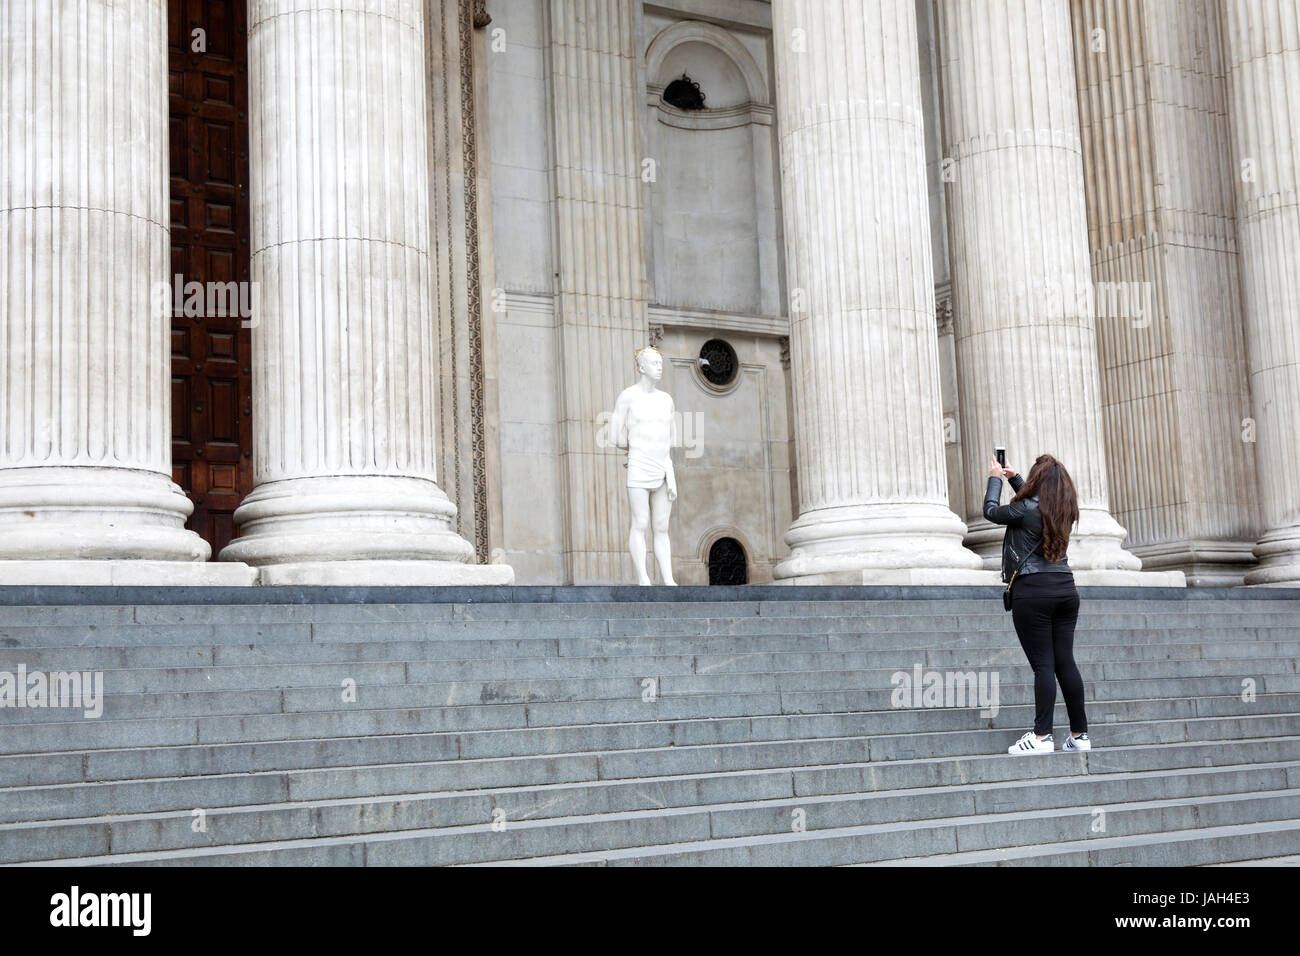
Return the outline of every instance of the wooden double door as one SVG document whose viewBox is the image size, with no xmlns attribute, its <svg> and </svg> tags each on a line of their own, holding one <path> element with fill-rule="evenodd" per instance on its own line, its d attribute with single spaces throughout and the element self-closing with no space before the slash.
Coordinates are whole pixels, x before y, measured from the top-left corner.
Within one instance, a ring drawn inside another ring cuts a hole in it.
<svg viewBox="0 0 1300 956">
<path fill-rule="evenodd" d="M 188 526 L 211 544 L 214 557 L 236 534 L 232 513 L 253 485 L 250 323 L 239 306 L 249 302 L 250 258 L 246 0 L 168 0 L 171 203 L 171 283 L 180 287 L 172 320 L 173 477 L 195 504 Z M 236 298 L 207 294 L 216 282 L 227 293 L 235 282 Z"/>
</svg>

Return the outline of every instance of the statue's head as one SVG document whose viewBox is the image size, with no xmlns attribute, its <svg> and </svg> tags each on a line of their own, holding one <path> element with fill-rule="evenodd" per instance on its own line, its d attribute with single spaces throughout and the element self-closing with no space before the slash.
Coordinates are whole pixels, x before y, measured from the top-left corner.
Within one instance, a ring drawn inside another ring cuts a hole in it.
<svg viewBox="0 0 1300 956">
<path fill-rule="evenodd" d="M 638 372 L 647 376 L 654 382 L 660 381 L 663 373 L 663 360 L 662 355 L 653 345 L 635 351 L 635 362 Z"/>
</svg>

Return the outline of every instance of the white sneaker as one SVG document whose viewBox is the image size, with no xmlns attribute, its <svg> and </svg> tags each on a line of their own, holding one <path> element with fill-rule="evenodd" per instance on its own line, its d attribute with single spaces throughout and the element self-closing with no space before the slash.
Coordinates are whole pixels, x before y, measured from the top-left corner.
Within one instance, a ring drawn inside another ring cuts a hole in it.
<svg viewBox="0 0 1300 956">
<path fill-rule="evenodd" d="M 1027 732 L 1014 744 L 1008 748 L 1008 753 L 1014 755 L 1042 754 L 1054 752 L 1054 737 L 1050 734 L 1040 740 L 1033 732 Z"/>
<path fill-rule="evenodd" d="M 1087 751 L 1091 749 L 1091 742 L 1086 732 L 1076 737 L 1072 735 L 1068 735 L 1063 743 L 1062 750 L 1076 752 Z"/>
</svg>

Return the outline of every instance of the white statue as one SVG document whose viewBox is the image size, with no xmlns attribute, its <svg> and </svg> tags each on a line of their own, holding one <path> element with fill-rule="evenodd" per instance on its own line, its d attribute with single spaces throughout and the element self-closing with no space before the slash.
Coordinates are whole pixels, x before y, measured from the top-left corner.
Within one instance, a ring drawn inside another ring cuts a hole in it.
<svg viewBox="0 0 1300 956">
<path fill-rule="evenodd" d="M 671 568 L 671 551 L 668 533 L 672 501 L 676 499 L 677 491 L 670 451 L 675 442 L 675 409 L 672 396 L 656 387 L 663 375 L 663 357 L 653 346 L 636 351 L 635 360 L 640 380 L 620 393 L 610 424 L 610 432 L 617 447 L 628 449 L 627 470 L 627 492 L 632 514 L 629 548 L 640 586 L 651 584 L 646 567 L 646 531 L 653 518 L 653 546 L 661 584 L 676 585 Z"/>
</svg>

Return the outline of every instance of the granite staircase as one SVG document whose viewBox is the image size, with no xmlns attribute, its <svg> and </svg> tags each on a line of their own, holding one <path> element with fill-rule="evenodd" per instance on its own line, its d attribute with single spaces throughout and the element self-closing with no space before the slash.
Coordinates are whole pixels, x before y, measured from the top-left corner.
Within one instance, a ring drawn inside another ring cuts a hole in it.
<svg viewBox="0 0 1300 956">
<path fill-rule="evenodd" d="M 1004 751 L 1032 722 L 1032 678 L 995 589 L 759 588 L 740 589 L 562 588 L 333 590 L 0 589 L 0 672 L 103 672 L 102 717 L 64 708 L 0 707 L 0 864 L 262 865 L 585 864 L 1186 865 L 1281 859 L 1300 854 L 1300 593 L 1296 590 L 1176 591 L 1086 588 L 1076 650 L 1085 679 L 1094 751 L 1013 758 Z M 921 674 L 997 677 L 997 707 L 977 700 L 898 701 L 897 677 Z M 1067 730 L 1063 706 L 1057 706 L 1057 741 Z"/>
</svg>

